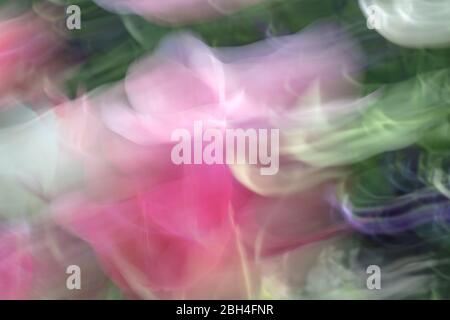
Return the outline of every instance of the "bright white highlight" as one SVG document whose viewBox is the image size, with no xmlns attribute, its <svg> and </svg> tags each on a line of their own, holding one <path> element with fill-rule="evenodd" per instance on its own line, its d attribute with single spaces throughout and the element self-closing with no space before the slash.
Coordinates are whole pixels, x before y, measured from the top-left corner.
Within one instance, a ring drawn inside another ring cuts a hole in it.
<svg viewBox="0 0 450 320">
<path fill-rule="evenodd" d="M 377 25 L 375 29 L 383 36 L 390 41 L 396 44 L 407 47 L 415 48 L 438 47 L 450 46 L 450 1 L 446 0 L 436 0 L 432 1 L 426 0 L 359 0 L 360 7 L 368 19 L 373 19 L 374 8 L 376 8 L 376 17 Z"/>
</svg>

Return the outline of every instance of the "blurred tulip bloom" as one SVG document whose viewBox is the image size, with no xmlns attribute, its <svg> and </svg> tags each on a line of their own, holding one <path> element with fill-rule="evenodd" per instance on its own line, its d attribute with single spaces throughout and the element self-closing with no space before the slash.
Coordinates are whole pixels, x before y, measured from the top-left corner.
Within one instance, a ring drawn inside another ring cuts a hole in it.
<svg viewBox="0 0 450 320">
<path fill-rule="evenodd" d="M 263 0 L 169 0 L 159 1 L 149 0 L 145 1 L 139 0 L 94 0 L 100 5 L 109 10 L 121 13 L 133 13 L 141 15 L 152 20 L 167 23 L 175 24 L 208 19 L 223 14 L 227 14 L 248 6 L 261 2 Z"/>
<path fill-rule="evenodd" d="M 303 245 L 328 238 L 346 229 L 341 220 L 335 217 L 327 200 L 328 191 L 333 189 L 331 175 L 316 176 L 302 163 L 291 163 L 289 172 L 306 172 L 311 176 L 307 182 L 295 180 L 299 176 L 282 171 L 284 182 L 279 181 L 276 175 L 261 182 L 274 191 L 268 194 L 259 191 L 265 189 L 223 165 L 176 166 L 170 159 L 172 146 L 171 133 L 176 128 L 191 128 L 196 120 L 218 129 L 247 127 L 260 128 L 300 125 L 309 121 L 292 122 L 291 113 L 296 111 L 300 99 L 319 83 L 321 96 L 325 101 L 353 94 L 354 89 L 342 79 L 357 68 L 358 54 L 352 42 L 338 36 L 335 29 L 321 26 L 293 36 L 268 40 L 248 47 L 228 49 L 212 49 L 190 35 L 175 36 L 164 41 L 156 53 L 132 66 L 125 81 L 106 92 L 95 93 L 60 109 L 65 140 L 73 152 L 85 162 L 86 185 L 75 192 L 59 198 L 52 206 L 53 215 L 58 223 L 89 243 L 97 253 L 106 271 L 129 295 L 143 298 L 162 297 L 207 297 L 209 292 L 220 297 L 252 297 L 260 284 L 257 278 L 259 259 L 289 251 Z M 238 280 L 243 286 L 230 286 L 230 277 Z M 211 288 L 210 278 L 225 279 Z M 323 117 L 333 116 L 323 109 Z"/>
<path fill-rule="evenodd" d="M 61 48 L 61 43 L 57 36 L 52 32 L 49 25 L 31 13 L 27 13 L 20 16 L 12 18 L 0 18 L 0 97 L 10 94 L 15 94 L 19 93 L 23 96 L 29 96 L 40 89 L 42 89 L 47 73 L 56 68 L 57 62 L 56 55 Z"/>
</svg>

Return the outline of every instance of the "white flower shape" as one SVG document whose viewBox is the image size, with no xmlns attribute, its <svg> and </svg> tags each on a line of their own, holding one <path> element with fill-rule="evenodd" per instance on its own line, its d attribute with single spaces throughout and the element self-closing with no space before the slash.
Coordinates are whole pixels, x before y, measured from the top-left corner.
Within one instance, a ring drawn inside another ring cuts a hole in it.
<svg viewBox="0 0 450 320">
<path fill-rule="evenodd" d="M 450 0 L 359 0 L 359 5 L 366 16 L 368 20 L 368 27 L 375 29 L 384 37 L 390 41 L 401 46 L 416 48 L 421 48 L 444 47 L 450 45 Z"/>
</svg>

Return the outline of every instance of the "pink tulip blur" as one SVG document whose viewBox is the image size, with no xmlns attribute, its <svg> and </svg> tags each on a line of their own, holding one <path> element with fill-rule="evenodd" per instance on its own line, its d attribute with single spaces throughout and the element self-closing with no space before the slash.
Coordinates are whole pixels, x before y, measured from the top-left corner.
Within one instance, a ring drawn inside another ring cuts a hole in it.
<svg viewBox="0 0 450 320">
<path fill-rule="evenodd" d="M 220 15 L 228 14 L 243 8 L 262 2 L 264 0 L 162 0 L 94 0 L 101 6 L 109 10 L 121 13 L 133 13 L 141 15 L 151 20 L 166 23 L 176 24 L 208 19 Z"/>
<path fill-rule="evenodd" d="M 35 221 L 30 225 L 3 225 L 2 228 L 8 231 L 0 231 L 0 299 L 32 299 L 79 298 L 94 297 L 107 285 L 107 281 L 98 266 L 91 250 L 79 239 L 74 237 L 47 220 L 48 221 Z M 67 290 L 66 283 L 67 274 L 66 270 L 69 265 L 79 265 L 86 271 L 83 290 Z"/>
<path fill-rule="evenodd" d="M 0 299 L 26 299 L 29 295 L 33 279 L 34 264 L 33 257 L 29 248 L 29 236 L 26 228 L 21 228 L 16 230 L 0 231 Z"/>
<path fill-rule="evenodd" d="M 52 203 L 52 214 L 57 223 L 92 246 L 107 274 L 132 297 L 208 298 L 212 278 L 224 280 L 212 291 L 222 298 L 248 297 L 260 284 L 256 278 L 259 268 L 258 261 L 331 237 L 346 230 L 346 224 L 334 215 L 326 194 L 333 189 L 333 179 L 321 180 L 307 186 L 298 181 L 288 182 L 297 186 L 287 192 L 279 191 L 269 195 L 260 193 L 242 182 L 242 177 L 225 164 L 178 166 L 171 162 L 171 132 L 178 128 L 192 129 L 192 122 L 199 120 L 214 128 L 244 127 L 271 128 L 280 125 L 292 125 L 292 113 L 297 113 L 298 101 L 319 83 L 323 100 L 329 100 L 354 94 L 354 88 L 344 80 L 350 74 L 356 72 L 359 58 L 357 47 L 331 27 L 319 26 L 295 35 L 267 40 L 247 47 L 212 49 L 191 35 L 177 35 L 163 42 L 156 53 L 132 66 L 125 81 L 105 92 L 97 92 L 58 109 L 64 140 L 75 156 L 85 163 L 85 186 L 58 199 Z M 288 167 L 300 172 L 310 169 L 304 163 L 295 162 Z M 277 178 L 269 177 L 263 182 L 269 185 Z M 235 286 L 234 283 L 252 283 L 248 286 Z M 331 116 L 327 110 L 322 109 L 324 116 Z M 282 163 L 280 173 L 287 170 Z M 288 161 L 290 154 L 281 154 Z"/>
<path fill-rule="evenodd" d="M 55 71 L 58 64 L 58 59 L 55 59 L 55 55 L 61 48 L 61 42 L 53 32 L 48 24 L 31 13 L 27 13 L 13 18 L 0 18 L 0 98 L 8 94 L 11 95 L 19 93 L 24 96 L 31 95 L 43 87 L 46 76 L 50 71 Z"/>
</svg>

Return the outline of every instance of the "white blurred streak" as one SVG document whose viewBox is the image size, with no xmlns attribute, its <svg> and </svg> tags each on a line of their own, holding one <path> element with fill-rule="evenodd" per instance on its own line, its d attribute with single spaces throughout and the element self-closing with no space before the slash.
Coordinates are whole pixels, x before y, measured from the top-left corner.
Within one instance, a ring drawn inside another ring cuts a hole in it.
<svg viewBox="0 0 450 320">
<path fill-rule="evenodd" d="M 152 21 L 167 24 L 182 24 L 196 21 L 207 20 L 222 15 L 229 14 L 249 6 L 264 2 L 264 0 L 146 0 L 94 0 L 101 6 L 108 10 L 122 14 L 129 14 L 131 13 L 138 14 Z"/>
<path fill-rule="evenodd" d="M 9 113 L 16 123 L 20 119 L 21 123 L 9 125 L 0 129 L 0 207 L 1 215 L 12 217 L 19 215 L 30 215 L 44 209 L 48 201 L 57 194 L 63 192 L 72 184 L 80 178 L 76 166 L 61 146 L 57 117 L 53 110 L 40 115 L 24 106 L 15 106 Z M 3 117 L 3 122 L 8 123 Z M 3 111 L 2 116 L 6 116 Z"/>
<path fill-rule="evenodd" d="M 401 46 L 416 48 L 422 48 L 445 47 L 450 45 L 450 2 L 446 0 L 359 0 L 360 7 L 368 19 L 372 18 L 378 21 L 376 29 L 380 34 L 390 41 Z M 370 17 L 375 14 L 377 17 Z"/>
</svg>

